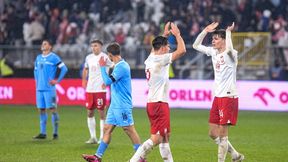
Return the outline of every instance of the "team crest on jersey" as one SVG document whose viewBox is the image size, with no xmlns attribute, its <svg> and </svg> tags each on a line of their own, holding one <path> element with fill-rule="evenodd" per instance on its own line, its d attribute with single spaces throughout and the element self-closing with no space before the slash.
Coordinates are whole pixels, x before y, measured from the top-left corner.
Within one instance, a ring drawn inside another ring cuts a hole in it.
<svg viewBox="0 0 288 162">
<path fill-rule="evenodd" d="M 221 65 L 225 64 L 224 56 L 221 56 L 220 59 L 220 63 Z"/>
</svg>

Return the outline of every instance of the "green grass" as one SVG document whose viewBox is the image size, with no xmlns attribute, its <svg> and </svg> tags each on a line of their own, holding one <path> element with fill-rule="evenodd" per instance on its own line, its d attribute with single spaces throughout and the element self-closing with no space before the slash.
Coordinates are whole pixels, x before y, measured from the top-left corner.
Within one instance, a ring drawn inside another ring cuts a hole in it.
<svg viewBox="0 0 288 162">
<path fill-rule="evenodd" d="M 32 136 L 37 135 L 39 130 L 38 111 L 32 106 L 5 106 L 1 105 L 0 112 L 0 162 L 70 162 L 77 162 L 82 161 L 81 154 L 85 153 L 92 154 L 96 151 L 97 145 L 89 145 L 84 143 L 89 137 L 86 121 L 86 109 L 79 107 L 60 107 L 60 135 L 59 140 L 53 141 L 52 136 L 51 117 L 49 114 L 48 129 L 47 127 L 48 139 L 41 141 L 32 140 Z M 238 126 L 230 128 L 229 139 L 236 149 L 244 154 L 247 162 L 287 162 L 288 151 L 288 112 L 261 112 L 241 111 L 239 115 Z M 213 162 L 217 161 L 217 146 L 209 138 L 207 134 L 208 130 L 208 110 L 195 110 L 171 109 L 171 122 L 172 132 L 170 144 L 175 162 Z M 128 137 L 124 133 L 121 128 L 116 128 L 113 134 L 112 140 L 103 158 L 103 162 L 125 162 L 133 155 L 133 151 L 131 143 Z M 144 109 L 134 109 L 134 118 L 136 128 L 143 142 L 149 137 L 149 123 Z M 148 157 L 148 162 L 161 162 L 159 151 L 156 147 Z M 232 159 L 227 155 L 227 162 Z M 98 122 L 98 116 L 96 121 Z"/>
</svg>

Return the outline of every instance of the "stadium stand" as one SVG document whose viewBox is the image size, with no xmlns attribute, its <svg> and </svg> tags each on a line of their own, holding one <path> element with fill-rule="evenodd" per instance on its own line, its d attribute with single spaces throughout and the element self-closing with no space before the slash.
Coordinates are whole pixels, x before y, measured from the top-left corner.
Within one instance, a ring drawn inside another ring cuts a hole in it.
<svg viewBox="0 0 288 162">
<path fill-rule="evenodd" d="M 182 59 L 174 63 L 176 78 L 203 79 L 211 79 L 213 74 L 208 58 L 193 54 L 197 52 L 192 49 L 191 45 L 197 35 L 206 24 L 213 21 L 221 22 L 219 27 L 223 28 L 235 21 L 236 31 L 233 35 L 233 40 L 236 44 L 239 51 L 239 79 L 271 79 L 269 72 L 272 68 L 275 60 L 279 60 L 283 75 L 287 80 L 288 60 L 288 32 L 287 28 L 288 8 L 288 1 L 284 0 L 239 0 L 235 1 L 223 0 L 178 0 L 88 0 L 82 1 L 72 0 L 68 1 L 54 0 L 0 0 L 0 55 L 7 54 L 7 58 L 14 62 L 14 66 L 19 69 L 31 68 L 38 51 L 41 40 L 48 37 L 52 39 L 55 44 L 54 49 L 63 59 L 70 69 L 79 69 L 85 56 L 89 51 L 88 42 L 93 38 L 101 39 L 106 43 L 116 41 L 123 46 L 124 57 L 130 64 L 134 71 L 142 70 L 144 61 L 150 51 L 148 47 L 152 39 L 161 32 L 163 25 L 166 21 L 174 21 L 179 27 L 187 46 L 187 55 Z M 138 76 L 136 77 L 144 77 L 144 74 Z M 204 41 L 208 43 L 209 39 Z"/>
</svg>

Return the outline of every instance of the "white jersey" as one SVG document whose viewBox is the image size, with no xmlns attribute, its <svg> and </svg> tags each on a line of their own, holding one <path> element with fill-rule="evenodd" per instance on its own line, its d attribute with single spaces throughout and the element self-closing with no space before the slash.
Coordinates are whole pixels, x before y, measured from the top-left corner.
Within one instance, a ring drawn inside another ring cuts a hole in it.
<svg viewBox="0 0 288 162">
<path fill-rule="evenodd" d="M 101 75 L 101 71 L 100 67 L 99 62 L 100 57 L 103 56 L 107 63 L 107 67 L 111 67 L 113 66 L 113 64 L 105 53 L 101 52 L 100 54 L 96 55 L 92 53 L 92 54 L 87 55 L 85 61 L 84 68 L 88 68 L 88 81 L 86 89 L 86 92 L 106 92 L 106 88 L 101 87 L 104 83 Z M 108 72 L 108 68 L 107 69 Z"/>
<path fill-rule="evenodd" d="M 226 49 L 224 52 L 220 53 L 215 49 L 212 47 L 208 47 L 201 45 L 202 42 L 207 33 L 204 31 L 199 34 L 193 45 L 194 48 L 199 51 L 207 55 L 212 57 L 212 61 L 214 70 L 214 96 L 219 97 L 237 97 L 238 95 L 237 89 L 236 86 L 236 72 L 238 60 L 238 53 L 237 51 L 233 49 L 231 38 L 231 32 L 226 32 Z"/>
<path fill-rule="evenodd" d="M 148 82 L 148 88 L 149 86 L 148 93 L 148 103 L 151 102 L 160 102 L 158 101 L 164 102 L 168 102 L 168 98 L 169 80 L 169 66 L 172 62 L 172 53 L 168 53 L 161 55 L 154 55 L 152 52 L 147 59 L 145 61 L 145 69 L 146 75 Z"/>
</svg>

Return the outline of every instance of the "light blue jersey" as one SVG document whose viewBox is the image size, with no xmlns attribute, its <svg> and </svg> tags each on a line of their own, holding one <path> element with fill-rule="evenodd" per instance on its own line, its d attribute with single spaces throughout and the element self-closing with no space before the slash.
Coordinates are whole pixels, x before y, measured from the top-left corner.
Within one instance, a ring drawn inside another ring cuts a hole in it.
<svg viewBox="0 0 288 162">
<path fill-rule="evenodd" d="M 63 79 L 68 70 L 66 66 L 61 60 L 59 56 L 52 52 L 51 51 L 48 55 L 44 55 L 42 54 L 38 55 L 35 61 L 34 68 L 34 76 L 36 83 L 36 100 L 37 108 L 42 109 L 46 109 L 55 108 L 57 107 L 56 98 L 57 98 L 55 85 L 51 85 L 49 82 L 52 80 L 56 80 L 56 72 L 59 67 L 61 71 L 58 77 L 57 82 L 58 83 Z M 45 111 L 40 111 L 40 136 L 41 134 L 46 136 L 46 126 L 48 115 Z M 59 116 L 57 112 L 53 112 L 51 117 L 53 128 L 53 138 L 57 138 L 58 136 L 58 130 Z"/>
<path fill-rule="evenodd" d="M 116 64 L 110 77 L 108 75 L 105 70 L 106 70 L 105 67 L 101 67 L 101 72 L 104 82 L 107 86 L 111 84 L 111 103 L 109 108 L 117 109 L 121 109 L 125 108 L 126 109 L 131 109 L 132 107 L 131 84 L 131 78 L 130 67 L 128 63 L 123 60 L 122 60 Z M 112 75 L 112 80 L 111 78 Z"/>
<path fill-rule="evenodd" d="M 54 80 L 56 75 L 57 67 L 61 69 L 61 72 L 58 78 L 57 82 L 60 82 L 63 78 L 67 71 L 67 67 L 65 65 L 61 60 L 59 56 L 52 52 L 45 56 L 41 54 L 37 56 L 34 66 L 34 77 L 36 81 L 36 90 L 55 90 L 55 86 L 49 84 L 49 81 Z"/>
<path fill-rule="evenodd" d="M 56 97 L 57 99 L 55 85 L 52 85 L 48 82 L 55 79 L 56 75 L 57 67 L 61 69 L 61 71 L 57 80 L 58 83 L 62 80 L 67 72 L 67 68 L 66 66 L 56 54 L 52 52 L 45 56 L 41 54 L 36 57 L 34 68 L 34 76 L 36 83 L 36 101 L 37 107 L 41 109 L 46 108 L 54 108 L 57 106 L 56 103 Z"/>
<path fill-rule="evenodd" d="M 101 67 L 101 72 L 103 80 L 106 85 L 111 85 L 111 103 L 107 113 L 106 119 L 106 123 L 109 124 L 123 127 L 124 126 L 129 126 L 134 124 L 134 122 L 132 112 L 131 80 L 130 67 L 128 63 L 123 60 L 119 61 L 114 67 L 112 74 L 109 77 L 108 75 L 105 67 Z"/>
</svg>

